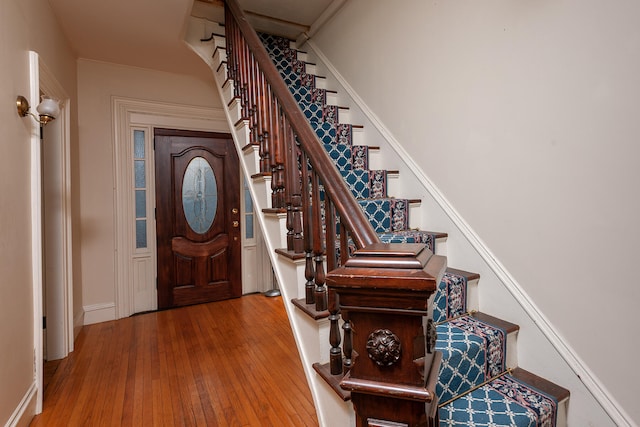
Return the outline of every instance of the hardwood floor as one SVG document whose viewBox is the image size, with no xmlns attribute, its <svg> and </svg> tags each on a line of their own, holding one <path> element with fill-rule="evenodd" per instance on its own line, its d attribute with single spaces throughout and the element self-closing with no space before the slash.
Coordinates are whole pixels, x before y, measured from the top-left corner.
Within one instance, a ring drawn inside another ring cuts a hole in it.
<svg viewBox="0 0 640 427">
<path fill-rule="evenodd" d="M 76 350 L 60 363 L 45 392 L 43 413 L 33 419 L 31 426 L 259 426 L 318 426 L 317 417 L 281 298 L 267 298 L 261 295 L 251 295 L 237 299 L 145 314 L 115 321 L 85 326 L 76 341 Z"/>
</svg>

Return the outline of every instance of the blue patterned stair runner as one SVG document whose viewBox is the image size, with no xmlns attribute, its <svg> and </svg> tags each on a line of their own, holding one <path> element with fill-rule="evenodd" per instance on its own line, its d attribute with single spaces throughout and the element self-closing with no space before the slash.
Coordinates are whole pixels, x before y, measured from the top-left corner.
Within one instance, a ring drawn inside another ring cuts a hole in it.
<svg viewBox="0 0 640 427">
<path fill-rule="evenodd" d="M 439 409 L 440 427 L 468 426 L 481 427 L 514 426 L 519 427 L 555 427 L 557 418 L 558 402 L 555 398 L 509 374 L 491 381 L 487 384 L 445 405 Z"/>
<path fill-rule="evenodd" d="M 436 389 L 440 402 L 452 401 L 440 409 L 440 426 L 519 426 L 554 427 L 558 402 L 507 374 L 485 385 L 481 385 L 506 370 L 506 331 L 466 314 L 467 281 L 465 276 L 447 270 L 440 284 L 434 302 L 434 320 L 437 324 L 438 341 L 435 348 L 443 352 L 443 360 Z M 297 50 L 290 48 L 290 40 L 275 36 L 260 34 L 266 48 L 284 80 L 337 168 L 383 242 L 390 243 L 425 243 L 430 250 L 435 251 L 435 233 L 409 229 L 409 204 L 407 200 L 388 197 L 386 171 L 368 169 L 368 147 L 352 145 L 352 124 L 339 123 L 339 107 L 326 104 L 326 90 L 316 88 L 316 76 L 307 73 L 305 63 L 297 59 Z"/>
<path fill-rule="evenodd" d="M 437 394 L 441 402 L 447 401 L 480 385 L 489 379 L 505 371 L 506 367 L 506 332 L 499 328 L 488 324 L 470 316 L 465 316 L 449 320 L 437 326 L 438 339 L 435 348 L 443 353 L 443 359 L 436 389 Z"/>
</svg>

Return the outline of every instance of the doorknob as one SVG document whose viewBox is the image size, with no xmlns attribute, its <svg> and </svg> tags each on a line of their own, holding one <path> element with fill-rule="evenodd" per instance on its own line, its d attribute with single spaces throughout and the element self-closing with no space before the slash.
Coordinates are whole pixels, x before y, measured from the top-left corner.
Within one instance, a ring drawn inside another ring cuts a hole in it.
<svg viewBox="0 0 640 427">
<path fill-rule="evenodd" d="M 233 208 L 232 211 L 233 214 L 238 214 L 238 212 L 239 212 L 237 208 Z"/>
<path fill-rule="evenodd" d="M 233 221 L 232 225 L 233 225 L 234 228 L 238 228 L 239 226 L 239 221 Z"/>
</svg>

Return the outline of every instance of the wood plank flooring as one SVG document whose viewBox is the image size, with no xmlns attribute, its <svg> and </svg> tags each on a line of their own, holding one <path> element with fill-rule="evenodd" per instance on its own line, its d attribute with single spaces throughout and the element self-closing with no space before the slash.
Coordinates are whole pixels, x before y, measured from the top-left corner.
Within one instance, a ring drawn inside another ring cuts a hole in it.
<svg viewBox="0 0 640 427">
<path fill-rule="evenodd" d="M 251 295 L 237 299 L 145 314 L 115 321 L 85 326 L 78 337 L 75 351 L 60 363 L 45 392 L 43 413 L 33 419 L 31 426 L 228 426 L 318 426 L 317 419 L 311 396 L 281 298 L 267 298 L 261 295 Z"/>
</svg>

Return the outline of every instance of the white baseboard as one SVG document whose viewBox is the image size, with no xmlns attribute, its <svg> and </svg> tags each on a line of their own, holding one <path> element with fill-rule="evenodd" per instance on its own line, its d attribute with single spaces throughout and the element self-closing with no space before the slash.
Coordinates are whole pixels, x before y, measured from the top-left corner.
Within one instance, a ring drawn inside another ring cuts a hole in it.
<svg viewBox="0 0 640 427">
<path fill-rule="evenodd" d="M 115 303 L 107 303 L 88 305 L 83 307 L 84 311 L 83 315 L 84 319 L 83 324 L 86 325 L 108 321 L 115 320 L 116 318 L 116 314 Z"/>
<path fill-rule="evenodd" d="M 34 381 L 25 394 L 18 406 L 5 425 L 5 427 L 26 427 L 30 424 L 32 419 L 35 414 L 36 405 L 37 389 L 36 383 Z"/>
</svg>

